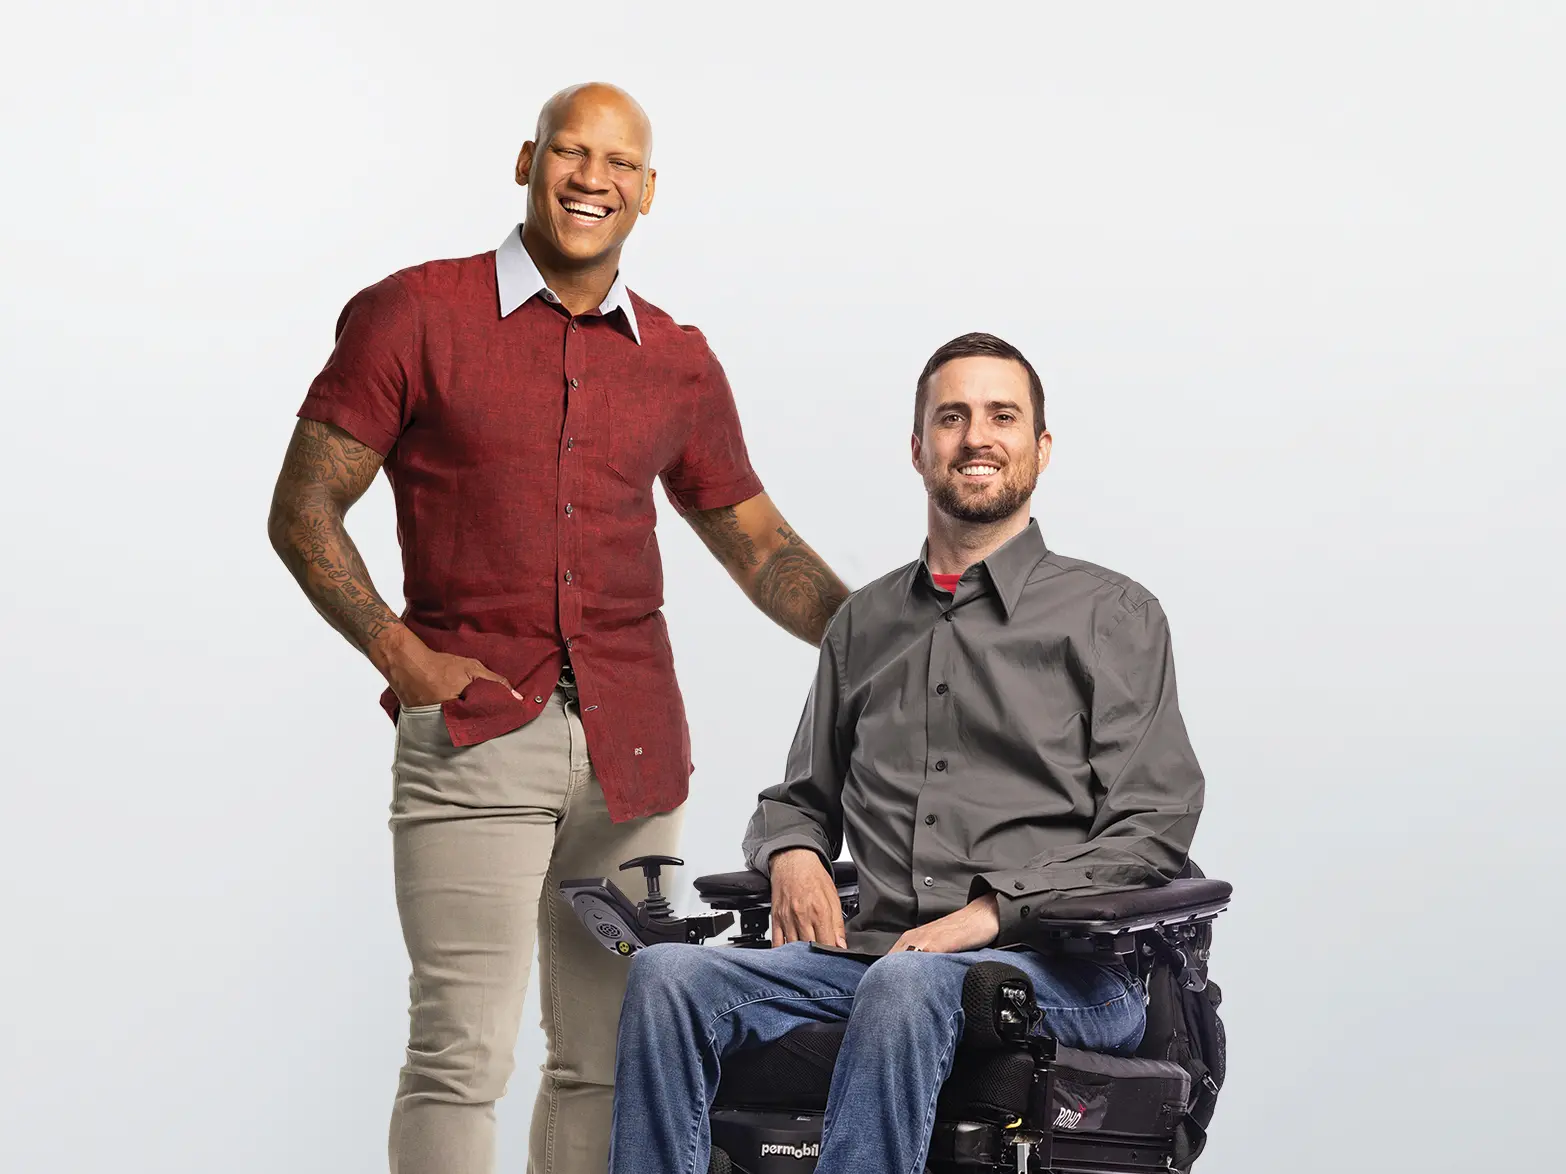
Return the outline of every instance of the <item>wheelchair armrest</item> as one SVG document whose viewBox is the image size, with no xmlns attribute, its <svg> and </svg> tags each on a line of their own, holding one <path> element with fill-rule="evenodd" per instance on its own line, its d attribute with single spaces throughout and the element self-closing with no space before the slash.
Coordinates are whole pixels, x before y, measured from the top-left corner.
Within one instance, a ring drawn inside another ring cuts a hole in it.
<svg viewBox="0 0 1566 1174">
<path fill-rule="evenodd" d="M 1148 928 L 1177 921 L 1186 921 L 1202 914 L 1219 912 L 1227 906 L 1232 895 L 1232 886 L 1226 881 L 1205 878 L 1176 880 L 1160 885 L 1085 897 L 1068 898 L 1046 905 L 1038 924 L 1080 925 L 1098 932 Z"/>
<path fill-rule="evenodd" d="M 1044 904 L 1036 915 L 1026 918 L 1007 939 L 1034 944 L 1057 944 L 1065 939 L 1127 940 L 1140 932 L 1165 930 L 1212 920 L 1228 907 L 1233 887 L 1226 881 L 1203 878 L 1174 880 L 1163 885 L 1082 897 L 1066 898 Z"/>
<path fill-rule="evenodd" d="M 769 878 L 759 871 L 747 869 L 739 871 L 704 875 L 697 878 L 694 883 L 697 893 L 708 906 L 719 909 L 747 909 L 769 904 L 771 887 Z M 858 879 L 856 865 L 851 861 L 837 861 L 832 866 L 833 878 L 839 892 L 857 889 Z"/>
</svg>

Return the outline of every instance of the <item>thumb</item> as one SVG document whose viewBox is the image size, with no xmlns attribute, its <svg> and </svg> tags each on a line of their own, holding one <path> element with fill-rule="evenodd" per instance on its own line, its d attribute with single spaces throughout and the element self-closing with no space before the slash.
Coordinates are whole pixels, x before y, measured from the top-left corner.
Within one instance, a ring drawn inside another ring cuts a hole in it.
<svg viewBox="0 0 1566 1174">
<path fill-rule="evenodd" d="M 495 681 L 510 690 L 514 696 L 521 700 L 521 696 L 507 678 L 491 670 L 481 662 L 474 660 L 469 664 L 469 671 L 473 677 Z"/>
</svg>

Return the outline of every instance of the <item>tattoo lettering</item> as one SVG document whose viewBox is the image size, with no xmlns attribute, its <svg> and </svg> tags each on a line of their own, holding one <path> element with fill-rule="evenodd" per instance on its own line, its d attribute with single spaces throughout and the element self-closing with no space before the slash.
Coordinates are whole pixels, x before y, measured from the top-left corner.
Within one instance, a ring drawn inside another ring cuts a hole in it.
<svg viewBox="0 0 1566 1174">
<path fill-rule="evenodd" d="M 691 523 L 711 551 L 723 562 L 745 569 L 753 569 L 761 563 L 754 541 L 740 526 L 735 506 L 693 513 L 690 517 Z"/>
</svg>

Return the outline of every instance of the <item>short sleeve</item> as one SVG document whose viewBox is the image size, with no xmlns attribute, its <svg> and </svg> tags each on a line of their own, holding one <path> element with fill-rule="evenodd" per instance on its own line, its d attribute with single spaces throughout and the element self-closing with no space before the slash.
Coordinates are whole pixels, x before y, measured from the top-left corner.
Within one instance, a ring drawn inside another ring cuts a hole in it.
<svg viewBox="0 0 1566 1174">
<path fill-rule="evenodd" d="M 412 299 L 394 275 L 356 293 L 344 307 L 337 322 L 334 348 L 328 362 L 312 382 L 297 416 L 337 426 L 384 457 L 389 453 L 403 429 L 411 381 L 419 368 L 415 358 L 416 318 Z"/>
<path fill-rule="evenodd" d="M 762 493 L 762 485 L 750 463 L 733 394 L 723 368 L 699 331 L 691 330 L 699 356 L 694 389 L 694 411 L 678 459 L 663 474 L 664 485 L 673 503 L 683 513 L 736 505 Z"/>
</svg>

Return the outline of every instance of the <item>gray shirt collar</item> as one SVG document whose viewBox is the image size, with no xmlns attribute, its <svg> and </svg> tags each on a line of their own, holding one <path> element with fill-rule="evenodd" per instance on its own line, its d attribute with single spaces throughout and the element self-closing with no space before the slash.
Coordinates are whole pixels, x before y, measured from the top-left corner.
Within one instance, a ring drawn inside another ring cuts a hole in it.
<svg viewBox="0 0 1566 1174">
<path fill-rule="evenodd" d="M 496 251 L 495 266 L 500 316 L 506 317 L 536 294 L 554 303 L 560 302 L 558 296 L 550 289 L 523 245 L 521 240 L 522 224 L 517 224 Z M 633 338 L 640 346 L 641 338 L 633 304 L 622 275 L 617 273 L 615 280 L 596 313 L 607 315 L 617 309 L 621 311 Z"/>
<path fill-rule="evenodd" d="M 995 589 L 1007 618 L 1011 616 L 1034 569 L 1048 552 L 1036 519 L 1030 518 L 1027 528 L 1002 545 L 979 564 L 984 567 Z M 919 568 L 922 578 L 933 587 L 933 581 L 928 563 L 929 543 L 927 538 L 921 550 Z"/>
</svg>

